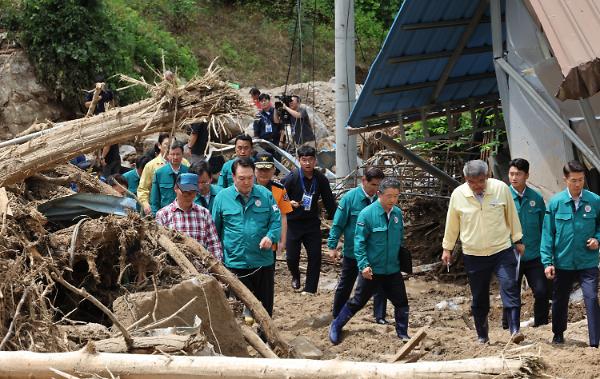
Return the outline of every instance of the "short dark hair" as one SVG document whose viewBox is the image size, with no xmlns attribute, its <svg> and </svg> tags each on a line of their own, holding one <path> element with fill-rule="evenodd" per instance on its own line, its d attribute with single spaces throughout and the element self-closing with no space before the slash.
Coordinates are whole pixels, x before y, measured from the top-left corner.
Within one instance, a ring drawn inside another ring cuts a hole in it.
<svg viewBox="0 0 600 379">
<path fill-rule="evenodd" d="M 163 132 L 159 134 L 158 139 L 158 143 L 161 144 L 166 139 L 170 137 L 170 133 L 166 132 Z"/>
<path fill-rule="evenodd" d="M 232 174 L 235 175 L 238 167 L 248 167 L 252 169 L 254 172 L 255 166 L 254 162 L 251 158 L 247 158 L 246 157 L 242 158 L 237 158 L 234 162 L 232 166 Z"/>
<path fill-rule="evenodd" d="M 585 172 L 585 168 L 584 167 L 580 162 L 576 160 L 573 160 L 569 162 L 563 167 L 563 173 L 565 177 L 568 177 L 570 173 L 574 173 Z"/>
<path fill-rule="evenodd" d="M 365 168 L 364 174 L 365 180 L 370 181 L 374 179 L 384 179 L 385 175 L 383 171 L 379 168 L 375 167 L 368 167 L 370 168 Z"/>
<path fill-rule="evenodd" d="M 246 134 L 241 134 L 235 137 L 234 145 L 237 145 L 237 142 L 240 141 L 245 141 L 249 142 L 252 147 L 253 144 L 252 137 Z"/>
<path fill-rule="evenodd" d="M 184 150 L 185 145 L 183 142 L 174 140 L 170 147 L 170 150 L 177 149 L 181 149 L 182 153 Z"/>
<path fill-rule="evenodd" d="M 298 103 L 301 103 L 301 99 L 300 96 L 296 95 L 291 95 L 291 98 L 296 98 Z"/>
<path fill-rule="evenodd" d="M 253 87 L 249 90 L 249 94 L 254 96 L 255 95 L 260 95 L 261 93 L 261 92 L 258 88 L 254 87 Z"/>
<path fill-rule="evenodd" d="M 210 167 L 209 163 L 205 161 L 199 161 L 192 164 L 188 172 L 196 174 L 201 177 L 204 173 L 206 173 L 210 176 L 211 176 Z"/>
<path fill-rule="evenodd" d="M 316 157 L 316 149 L 313 147 L 309 145 L 303 145 L 297 150 L 297 154 L 299 158 L 309 156 Z"/>
<path fill-rule="evenodd" d="M 117 184 L 117 183 L 126 188 L 128 188 L 128 183 L 127 181 L 122 175 L 118 174 L 114 174 L 109 177 L 107 181 L 109 185 L 113 186 Z"/>
<path fill-rule="evenodd" d="M 379 186 L 379 192 L 382 193 L 387 189 L 392 188 L 400 190 L 401 186 L 400 182 L 396 179 L 391 177 L 388 177 L 383 179 Z"/>
<path fill-rule="evenodd" d="M 262 101 L 266 99 L 266 100 L 270 100 L 271 99 L 269 94 L 263 93 L 261 93 L 258 98 L 259 101 Z"/>
<path fill-rule="evenodd" d="M 521 171 L 526 172 L 524 173 L 529 173 L 529 162 L 526 160 L 521 158 L 517 158 L 512 160 L 509 162 L 509 168 L 514 167 Z"/>
<path fill-rule="evenodd" d="M 147 163 L 151 160 L 149 156 L 147 155 L 142 155 L 137 157 L 135 164 L 136 169 L 140 169 L 143 170 L 143 169 Z"/>
</svg>

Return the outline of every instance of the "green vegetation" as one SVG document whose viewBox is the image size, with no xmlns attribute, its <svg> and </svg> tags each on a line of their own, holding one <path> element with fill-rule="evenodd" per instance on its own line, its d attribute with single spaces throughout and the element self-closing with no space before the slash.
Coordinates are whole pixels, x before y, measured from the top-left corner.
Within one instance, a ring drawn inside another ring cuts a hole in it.
<svg viewBox="0 0 600 379">
<path fill-rule="evenodd" d="M 94 79 L 99 75 L 111 77 L 112 87 L 116 88 L 117 80 L 113 75 L 121 73 L 138 78 L 143 77 L 148 81 L 154 81 L 154 74 L 150 68 L 160 68 L 163 51 L 167 67 L 178 69 L 180 75 L 188 78 L 198 70 L 195 58 L 189 49 L 178 46 L 176 40 L 167 32 L 143 19 L 122 0 L 23 0 L 0 3 L 0 25 L 15 32 L 26 50 L 40 80 L 55 92 L 56 97 L 73 108 L 83 99 L 83 90 L 92 88 Z M 120 93 L 121 103 L 127 103 L 145 96 L 139 88 Z"/>
<path fill-rule="evenodd" d="M 179 75 L 188 78 L 201 68 L 205 69 L 217 56 L 227 79 L 245 86 L 275 86 L 284 84 L 289 74 L 289 83 L 329 79 L 334 73 L 334 0 L 302 0 L 301 18 L 298 18 L 297 0 L 20 0 L 0 0 L 0 27 L 13 32 L 26 49 L 40 80 L 64 102 L 74 108 L 81 103 L 84 89 L 92 89 L 94 78 L 100 74 L 108 78 L 112 88 L 118 88 L 123 83 L 117 83 L 116 74 L 124 74 L 152 82 L 156 79 L 151 68 L 161 70 L 163 53 L 167 68 L 178 71 Z M 357 65 L 360 79 L 377 53 L 402 0 L 355 0 L 357 39 Z M 128 89 L 119 93 L 120 103 L 124 104 L 136 100 L 145 95 L 141 89 Z"/>
</svg>

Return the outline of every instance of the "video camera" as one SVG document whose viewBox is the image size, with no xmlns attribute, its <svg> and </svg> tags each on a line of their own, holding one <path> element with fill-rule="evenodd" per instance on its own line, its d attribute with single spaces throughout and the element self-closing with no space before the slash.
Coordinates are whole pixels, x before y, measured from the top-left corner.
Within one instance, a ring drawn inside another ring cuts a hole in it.
<svg viewBox="0 0 600 379">
<path fill-rule="evenodd" d="M 282 124 L 289 124 L 290 122 L 290 114 L 284 109 L 283 108 L 283 103 L 287 106 L 289 106 L 292 100 L 292 96 L 284 94 L 280 96 L 275 96 L 275 98 L 279 100 L 277 101 L 276 101 L 274 105 L 276 110 L 279 114 L 280 119 Z"/>
</svg>

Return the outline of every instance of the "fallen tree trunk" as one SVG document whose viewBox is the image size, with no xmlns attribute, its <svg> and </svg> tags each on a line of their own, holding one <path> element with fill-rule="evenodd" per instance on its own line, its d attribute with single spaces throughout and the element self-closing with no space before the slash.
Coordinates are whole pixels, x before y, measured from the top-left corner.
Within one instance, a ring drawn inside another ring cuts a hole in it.
<svg viewBox="0 0 600 379">
<path fill-rule="evenodd" d="M 258 323 L 262 328 L 269 342 L 275 347 L 275 351 L 279 356 L 289 357 L 293 355 L 292 348 L 283 338 L 273 323 L 271 318 L 264 307 L 246 286 L 218 260 L 199 243 L 194 239 L 187 236 L 182 236 L 185 244 L 190 250 L 200 258 L 204 266 L 221 282 L 227 285 L 234 293 L 250 310 Z"/>
<path fill-rule="evenodd" d="M 237 94 L 232 88 L 218 78 L 218 69 L 214 70 L 209 69 L 203 78 L 192 80 L 182 87 L 176 87 L 170 82 L 165 81 L 156 86 L 147 86 L 153 97 L 121 108 L 117 108 L 95 116 L 54 124 L 54 128 L 47 133 L 35 138 L 24 144 L 6 147 L 0 150 L 0 187 L 20 182 L 33 174 L 50 168 L 82 154 L 91 152 L 104 146 L 124 142 L 131 138 L 169 130 L 205 118 L 214 129 L 218 127 L 223 131 L 224 120 L 250 113 L 250 107 Z"/>
<path fill-rule="evenodd" d="M 141 337 L 133 337 L 132 344 L 130 351 L 137 354 L 168 353 L 176 353 L 187 350 L 187 346 L 194 337 L 193 335 L 179 335 L 172 334 L 168 335 L 153 336 Z M 93 347 L 97 352 L 114 353 L 126 353 L 129 349 L 122 338 L 111 338 L 93 342 Z"/>
<path fill-rule="evenodd" d="M 79 373 L 94 374 L 107 377 L 111 374 L 122 379 L 154 378 L 169 379 L 200 378 L 307 378 L 341 378 L 346 379 L 350 377 L 373 378 L 423 378 L 461 378 L 467 376 L 483 376 L 510 375 L 533 376 L 539 373 L 543 365 L 540 357 L 524 356 L 513 358 L 492 357 L 449 361 L 408 363 L 402 365 L 386 363 L 342 361 L 338 360 L 320 361 L 301 359 L 259 359 L 253 358 L 172 356 L 104 353 L 90 354 L 83 350 L 77 352 L 61 353 L 37 353 L 26 351 L 0 352 L 0 377 L 48 379 L 56 376 L 49 368 L 75 375 Z"/>
<path fill-rule="evenodd" d="M 241 325 L 242 333 L 245 339 L 262 357 L 267 358 L 272 358 L 277 359 L 279 358 L 260 338 L 249 326 L 245 325 Z"/>
</svg>

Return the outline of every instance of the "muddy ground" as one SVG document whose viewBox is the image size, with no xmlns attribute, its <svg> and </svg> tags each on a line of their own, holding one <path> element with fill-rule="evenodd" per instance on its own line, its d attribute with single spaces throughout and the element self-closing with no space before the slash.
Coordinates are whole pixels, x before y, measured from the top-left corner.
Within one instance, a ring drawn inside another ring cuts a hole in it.
<svg viewBox="0 0 600 379">
<path fill-rule="evenodd" d="M 587 327 L 584 319 L 585 311 L 582 301 L 571 305 L 569 327 L 565 334 L 566 344 L 558 347 L 551 344 L 552 333 L 550 325 L 535 328 L 527 327 L 521 328 L 527 339 L 519 346 L 529 346 L 519 351 L 509 351 L 517 345 L 507 343 L 509 334 L 501 328 L 501 304 L 496 287 L 491 291 L 490 344 L 482 345 L 477 343 L 470 312 L 470 293 L 466 280 L 460 276 L 451 283 L 443 283 L 430 276 L 418 276 L 409 278 L 406 283 L 411 310 L 410 317 L 409 334 L 414 334 L 420 327 L 428 326 L 427 337 L 413 354 L 423 354 L 419 361 L 438 361 L 493 356 L 523 354 L 541 354 L 547 366 L 544 372 L 552 377 L 574 378 L 589 378 L 600 377 L 600 351 L 588 347 Z M 332 346 L 327 337 L 330 310 L 340 268 L 329 264 L 323 266 L 318 295 L 304 295 L 292 289 L 290 285 L 291 278 L 284 261 L 278 261 L 276 267 L 276 283 L 274 321 L 289 341 L 298 336 L 304 336 L 323 352 L 323 359 L 337 359 L 386 362 L 402 345 L 392 325 L 380 325 L 373 322 L 371 302 L 345 326 L 344 340 L 337 346 Z M 523 296 L 522 322 L 532 317 L 533 298 L 528 291 Z M 452 298 L 455 309 L 437 310 L 436 305 Z M 388 320 L 393 321 L 393 306 L 388 302 Z"/>
</svg>

